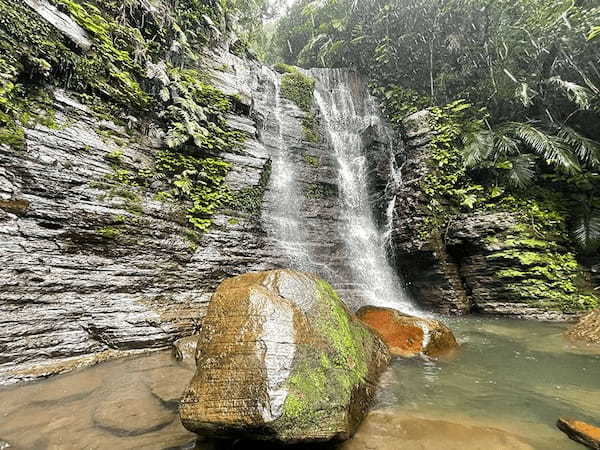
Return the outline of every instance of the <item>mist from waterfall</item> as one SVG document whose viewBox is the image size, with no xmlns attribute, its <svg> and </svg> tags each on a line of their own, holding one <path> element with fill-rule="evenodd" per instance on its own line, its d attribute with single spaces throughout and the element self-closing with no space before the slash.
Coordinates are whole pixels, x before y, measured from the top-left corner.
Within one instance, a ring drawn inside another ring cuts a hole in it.
<svg viewBox="0 0 600 450">
<path fill-rule="evenodd" d="M 359 96 L 352 90 L 356 82 L 350 72 L 338 69 L 314 69 L 310 72 L 317 80 L 315 96 L 331 146 L 337 160 L 342 220 L 340 222 L 340 231 L 345 247 L 346 257 L 353 273 L 353 277 L 364 303 L 369 305 L 393 307 L 407 313 L 416 313 L 415 308 L 403 288 L 401 281 L 387 259 L 386 248 L 389 235 L 389 230 L 378 228 L 371 207 L 368 190 L 368 156 L 365 152 L 361 133 L 373 126 L 379 134 L 384 134 L 385 130 L 374 101 L 365 90 Z M 391 225 L 392 204 L 386 211 L 388 229 Z"/>
</svg>

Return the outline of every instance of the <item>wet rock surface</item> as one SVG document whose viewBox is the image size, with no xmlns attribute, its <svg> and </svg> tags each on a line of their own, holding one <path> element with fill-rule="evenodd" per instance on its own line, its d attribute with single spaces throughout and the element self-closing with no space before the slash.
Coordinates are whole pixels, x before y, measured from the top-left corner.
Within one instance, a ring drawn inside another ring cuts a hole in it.
<svg viewBox="0 0 600 450">
<path fill-rule="evenodd" d="M 388 349 L 379 338 L 351 315 L 329 285 L 313 275 L 287 270 L 245 274 L 224 281 L 212 297 L 198 344 L 197 371 L 181 402 L 180 417 L 185 427 L 202 435 L 227 438 L 240 437 L 287 443 L 305 443 L 347 439 L 351 436 L 366 413 L 375 393 L 378 377 L 389 361 Z"/>
<path fill-rule="evenodd" d="M 164 409 L 157 398 L 152 395 L 150 390 L 142 383 L 129 386 L 125 389 L 119 389 L 110 393 L 107 398 L 99 403 L 93 415 L 93 421 L 97 426 L 117 435 L 130 436 L 145 434 L 162 429 L 173 421 L 173 416 L 168 410 Z"/>
<path fill-rule="evenodd" d="M 578 323 L 569 329 L 566 334 L 570 339 L 600 346 L 600 309 L 589 313 L 580 319 Z"/>
<path fill-rule="evenodd" d="M 600 428 L 583 422 L 571 419 L 562 418 L 557 421 L 557 427 L 566 434 L 573 440 L 582 444 L 589 448 L 593 449 L 600 450 Z"/>
<path fill-rule="evenodd" d="M 176 360 L 181 361 L 185 365 L 194 369 L 196 365 L 196 353 L 198 341 L 199 336 L 195 335 L 177 340 L 173 345 L 173 354 Z"/>
<path fill-rule="evenodd" d="M 225 210 L 215 216 L 213 228 L 194 243 L 184 219 L 186 206 L 155 200 L 160 185 L 145 190 L 123 185 L 114 179 L 112 154 L 119 151 L 121 170 L 152 169 L 155 156 L 164 146 L 159 134 L 141 135 L 98 116 L 69 92 L 55 90 L 56 127 L 27 129 L 25 153 L 0 145 L 0 275 L 5 282 L 0 289 L 0 384 L 30 380 L 75 369 L 145 349 L 168 348 L 175 340 L 198 332 L 210 297 L 222 279 L 251 271 L 291 266 L 291 261 L 278 240 L 277 229 L 282 219 L 282 194 L 270 176 L 274 154 L 284 150 L 298 185 L 300 195 L 293 205 L 308 239 L 302 244 L 311 252 L 315 272 L 327 278 L 346 300 L 354 299 L 356 288 L 339 233 L 340 212 L 337 195 L 337 164 L 325 139 L 308 143 L 301 124 L 307 115 L 289 100 L 281 99 L 281 125 L 273 114 L 278 76 L 256 62 L 235 56 L 222 47 L 202 55 L 214 84 L 228 95 L 240 95 L 242 105 L 228 119 L 230 126 L 247 134 L 243 151 L 219 155 L 232 166 L 225 182 L 234 194 L 243 200 L 243 207 Z M 367 95 L 366 86 L 356 86 L 356 95 Z"/>
<path fill-rule="evenodd" d="M 422 354 L 432 357 L 452 357 L 458 349 L 458 344 L 451 330 L 440 321 L 415 317 L 403 314 L 395 309 L 369 306 L 360 309 L 357 313 L 357 317 L 363 322 L 377 331 L 388 346 L 392 355 L 404 357 L 412 357 Z"/>
</svg>

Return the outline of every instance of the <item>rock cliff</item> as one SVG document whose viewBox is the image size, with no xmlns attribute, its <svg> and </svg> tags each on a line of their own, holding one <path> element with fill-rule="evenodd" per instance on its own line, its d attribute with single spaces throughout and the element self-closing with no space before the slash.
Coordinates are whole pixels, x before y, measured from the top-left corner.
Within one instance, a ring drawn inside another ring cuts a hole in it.
<svg viewBox="0 0 600 450">
<path fill-rule="evenodd" d="M 597 285 L 586 267 L 578 261 L 573 245 L 567 234 L 564 216 L 554 202 L 532 198 L 522 200 L 508 196 L 460 207 L 452 206 L 452 197 L 439 189 L 431 195 L 431 179 L 444 177 L 444 162 L 435 161 L 436 144 L 433 140 L 442 133 L 436 127 L 436 120 L 430 111 L 425 110 L 408 117 L 404 123 L 405 149 L 397 153 L 400 167 L 392 238 L 397 255 L 397 264 L 418 301 L 437 311 L 454 314 L 479 313 L 548 320 L 569 320 L 598 304 L 598 299 L 592 288 Z M 472 186 L 474 192 L 481 187 Z"/>
</svg>

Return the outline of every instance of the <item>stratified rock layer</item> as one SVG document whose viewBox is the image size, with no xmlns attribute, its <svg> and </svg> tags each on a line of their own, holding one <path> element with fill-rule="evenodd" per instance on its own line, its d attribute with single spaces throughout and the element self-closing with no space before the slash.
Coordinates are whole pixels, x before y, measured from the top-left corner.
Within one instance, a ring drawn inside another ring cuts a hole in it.
<svg viewBox="0 0 600 450">
<path fill-rule="evenodd" d="M 600 309 L 595 311 L 593 311 L 581 318 L 579 322 L 568 330 L 567 335 L 570 338 L 574 340 L 600 345 Z"/>
<path fill-rule="evenodd" d="M 415 317 L 403 314 L 395 309 L 369 306 L 360 309 L 357 313 L 357 318 L 377 331 L 388 346 L 392 355 L 407 357 L 411 357 L 422 354 L 432 357 L 449 357 L 457 351 L 458 344 L 451 330 L 440 321 Z"/>
<path fill-rule="evenodd" d="M 329 284 L 311 275 L 287 270 L 246 274 L 223 282 L 211 300 L 198 344 L 197 371 L 181 402 L 180 415 L 185 427 L 199 434 L 217 437 L 241 437 L 289 443 L 343 440 L 351 436 L 366 413 L 374 393 L 378 377 L 389 361 L 388 349 L 379 338 L 350 314 Z"/>
</svg>

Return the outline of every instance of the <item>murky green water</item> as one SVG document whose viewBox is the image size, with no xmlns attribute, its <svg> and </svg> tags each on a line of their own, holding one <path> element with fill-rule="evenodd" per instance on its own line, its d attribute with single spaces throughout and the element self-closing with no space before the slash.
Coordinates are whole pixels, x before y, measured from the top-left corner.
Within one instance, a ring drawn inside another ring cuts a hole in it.
<svg viewBox="0 0 600 450">
<path fill-rule="evenodd" d="M 383 378 L 376 409 L 354 440 L 345 445 L 343 449 L 458 449 L 501 448 L 580 449 L 554 428 L 558 416 L 570 416 L 598 424 L 600 420 L 600 350 L 572 345 L 561 337 L 565 326 L 530 322 L 469 318 L 448 321 L 463 345 L 458 357 L 451 362 L 433 362 L 421 360 L 396 360 Z M 10 442 L 17 449 L 161 449 L 194 448 L 195 436 L 181 427 L 176 415 L 176 400 L 193 374 L 191 370 L 178 364 L 168 352 L 114 362 L 37 383 L 0 390 L 0 439 Z M 201 441 L 196 448 L 211 449 L 215 444 Z"/>
</svg>

